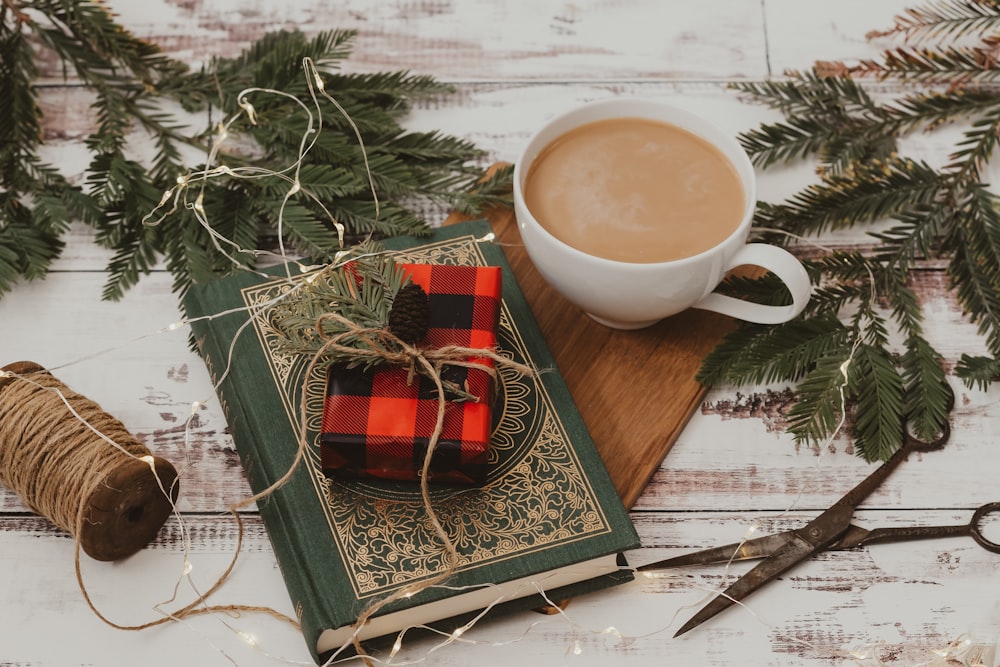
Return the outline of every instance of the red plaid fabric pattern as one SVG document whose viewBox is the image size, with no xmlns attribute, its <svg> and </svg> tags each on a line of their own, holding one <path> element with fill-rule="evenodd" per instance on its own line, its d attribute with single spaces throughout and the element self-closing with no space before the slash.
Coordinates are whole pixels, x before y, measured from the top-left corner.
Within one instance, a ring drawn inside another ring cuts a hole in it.
<svg viewBox="0 0 1000 667">
<path fill-rule="evenodd" d="M 327 475 L 409 481 L 418 479 L 438 412 L 438 395 L 433 381 L 419 374 L 409 386 L 405 367 L 381 367 L 368 371 L 335 366 L 329 370 L 321 438 L 321 464 Z M 429 330 L 420 345 L 428 348 L 449 345 L 486 349 L 496 346 L 501 297 L 501 268 L 491 267 L 403 264 L 414 283 L 421 285 L 429 296 Z M 448 400 L 442 431 L 431 462 L 429 482 L 455 484 L 480 484 L 486 479 L 495 387 L 493 378 L 485 370 L 446 365 L 441 378 L 480 398 L 478 402 Z M 471 357 L 472 361 L 491 368 L 494 362 L 486 357 Z"/>
</svg>

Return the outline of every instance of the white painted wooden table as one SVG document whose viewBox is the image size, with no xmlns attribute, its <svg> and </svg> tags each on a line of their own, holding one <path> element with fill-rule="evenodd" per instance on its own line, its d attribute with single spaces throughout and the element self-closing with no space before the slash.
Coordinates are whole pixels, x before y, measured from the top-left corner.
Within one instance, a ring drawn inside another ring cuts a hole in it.
<svg viewBox="0 0 1000 667">
<path fill-rule="evenodd" d="M 213 54 L 233 55 L 271 28 L 356 28 L 360 33 L 347 67 L 356 70 L 412 69 L 454 84 L 458 92 L 412 113 L 408 126 L 466 136 L 490 152 L 488 160 L 514 160 L 523 141 L 548 115 L 584 101 L 627 93 L 662 97 L 692 107 L 735 133 L 774 117 L 770 111 L 738 101 L 725 82 L 764 79 L 821 59 L 854 59 L 879 52 L 863 38 L 869 29 L 888 27 L 907 4 L 900 0 L 821 2 L 794 0 L 732 0 L 696 3 L 655 0 L 500 1 L 250 0 L 234 1 L 116 0 L 110 3 L 128 27 L 195 65 Z M 963 636 L 991 646 L 1000 638 L 1000 559 L 962 538 L 819 555 L 735 608 L 677 640 L 671 635 L 718 587 L 747 566 L 694 568 L 577 599 L 562 616 L 517 615 L 480 623 L 458 643 L 434 651 L 436 640 L 413 641 L 396 660 L 441 665 L 878 665 L 951 664 L 938 654 Z M 224 509 L 249 493 L 203 364 L 186 346 L 186 331 L 155 333 L 180 318 L 168 275 L 159 272 L 144 280 L 120 304 L 99 301 L 106 255 L 80 230 L 47 280 L 20 285 L 0 302 L 1 361 L 36 360 L 124 421 L 148 446 L 182 468 L 182 521 L 190 542 L 191 579 L 203 588 L 211 583 L 233 555 L 236 526 Z M 832 502 L 871 469 L 852 454 L 849 439 L 841 436 L 819 451 L 797 447 L 782 426 L 783 386 L 716 389 L 694 417 L 632 513 L 644 546 L 628 556 L 637 565 L 698 548 L 738 540 L 754 525 L 768 532 L 802 524 Z M 279 665 L 311 662 L 299 634 L 268 618 L 209 616 L 135 633 L 114 630 L 89 611 L 74 580 L 72 540 L 23 508 L 13 493 L 0 489 L 0 664 L 24 666 L 105 665 Z M 951 443 L 945 452 L 912 457 L 866 503 L 856 519 L 868 526 L 963 522 L 983 502 L 999 500 L 995 479 L 1000 462 L 1000 391 L 970 391 L 951 377 L 958 398 Z M 105 564 L 83 559 L 83 577 L 96 605 L 116 623 L 139 623 L 159 617 L 158 604 L 172 598 L 184 565 L 180 525 L 171 520 L 153 545 L 123 563 Z M 249 531 L 235 574 L 212 601 L 292 610 L 262 527 L 250 512 Z M 86 97 L 69 84 L 40 91 L 49 116 L 47 156 L 80 181 L 85 163 Z M 929 336 L 952 364 L 962 352 L 982 353 L 982 345 L 945 291 L 943 275 L 930 269 L 921 276 Z M 776 202 L 811 180 L 807 165 L 762 173 L 760 199 Z M 940 164 L 953 137 L 941 133 L 907 141 L 907 153 Z M 206 401 L 189 439 L 182 437 L 194 401 Z M 176 596 L 185 603 L 194 593 L 183 581 Z M 441 222 L 445 211 L 428 211 L 431 223 Z M 844 234 L 827 242 L 857 241 Z"/>
</svg>

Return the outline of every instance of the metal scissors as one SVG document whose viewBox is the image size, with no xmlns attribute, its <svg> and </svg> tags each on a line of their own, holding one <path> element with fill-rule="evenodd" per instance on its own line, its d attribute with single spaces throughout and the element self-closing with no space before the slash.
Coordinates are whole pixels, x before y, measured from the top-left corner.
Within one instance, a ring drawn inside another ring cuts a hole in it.
<svg viewBox="0 0 1000 667">
<path fill-rule="evenodd" d="M 889 529 L 866 530 L 851 525 L 854 510 L 913 452 L 927 452 L 942 449 L 950 435 L 950 429 L 946 424 L 942 433 L 932 441 L 925 442 L 910 435 L 904 427 L 904 443 L 893 455 L 828 509 L 803 527 L 775 535 L 708 550 L 704 560 L 691 560 L 704 552 L 643 566 L 637 570 L 646 571 L 699 562 L 713 562 L 733 560 L 738 548 L 746 554 L 737 558 L 765 558 L 762 562 L 753 568 L 713 599 L 675 633 L 675 637 L 685 633 L 741 600 L 801 562 L 826 549 L 846 549 L 875 541 L 891 539 L 888 535 L 896 535 L 895 539 L 914 539 L 931 536 L 910 532 L 915 536 L 908 538 L 902 537 L 904 533 Z M 974 537 L 978 543 L 992 551 L 1000 551 L 1000 546 L 984 538 L 978 528 L 985 515 L 999 508 L 1000 504 L 989 504 L 978 510 L 970 525 L 948 530 L 964 531 Z"/>
<path fill-rule="evenodd" d="M 842 536 L 829 546 L 825 550 L 851 550 L 875 543 L 904 541 L 964 536 L 972 537 L 975 542 L 988 551 L 1000 554 L 1000 544 L 985 536 L 984 527 L 991 514 L 1000 514 L 1000 502 L 991 502 L 977 508 L 969 522 L 964 524 L 935 526 L 887 527 L 868 529 L 852 524 Z M 787 542 L 789 533 L 780 533 L 682 555 L 640 567 L 638 571 L 758 559 L 767 557 Z"/>
</svg>

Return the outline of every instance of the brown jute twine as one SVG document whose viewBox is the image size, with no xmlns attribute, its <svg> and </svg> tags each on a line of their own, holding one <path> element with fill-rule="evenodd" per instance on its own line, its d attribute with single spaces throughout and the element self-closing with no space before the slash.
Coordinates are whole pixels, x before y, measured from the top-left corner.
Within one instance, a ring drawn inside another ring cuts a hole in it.
<svg viewBox="0 0 1000 667">
<path fill-rule="evenodd" d="M 0 381 L 0 481 L 15 492 L 31 509 L 78 538 L 85 553 L 98 560 L 115 560 L 129 556 L 153 539 L 170 513 L 177 493 L 177 474 L 170 462 L 155 456 L 119 422 L 93 401 L 72 390 L 37 364 L 21 362 L 5 366 Z"/>
<path fill-rule="evenodd" d="M 442 525 L 433 506 L 428 483 L 430 465 L 442 431 L 447 402 L 444 384 L 441 375 L 444 366 L 454 365 L 483 370 L 497 380 L 497 368 L 476 360 L 489 358 L 498 366 L 509 368 L 520 374 L 531 376 L 536 373 L 532 367 L 511 360 L 490 349 L 450 346 L 422 349 L 407 343 L 384 328 L 365 328 L 336 313 L 325 313 L 318 318 L 315 325 L 316 332 L 325 341 L 320 349 L 314 354 L 305 374 L 304 384 L 308 382 L 312 373 L 327 353 L 341 352 L 352 356 L 379 360 L 408 368 L 411 382 L 415 374 L 422 374 L 434 382 L 438 401 L 435 427 L 429 438 L 421 469 L 420 484 L 422 503 L 428 520 L 442 543 L 446 566 L 434 577 L 399 589 L 371 605 L 360 614 L 354 625 L 353 645 L 358 655 L 371 667 L 372 663 L 360 643 L 359 633 L 368 620 L 384 607 L 397 600 L 411 597 L 424 590 L 442 583 L 454 574 L 459 564 L 460 557 L 453 542 Z M 303 399 L 300 411 L 300 438 L 298 455 L 289 472 L 263 494 L 269 493 L 285 482 L 304 455 L 306 446 L 305 437 L 306 413 Z M 346 330 L 332 337 L 324 332 L 323 323 L 327 318 L 340 323 Z M 343 340 L 350 339 L 361 342 L 363 346 L 346 346 Z M 336 653 L 328 663 L 335 659 Z"/>
<path fill-rule="evenodd" d="M 270 608 L 246 605 L 206 605 L 205 601 L 225 582 L 235 565 L 243 535 L 242 521 L 234 559 L 215 583 L 190 604 L 175 611 L 162 611 L 163 617 L 137 625 L 123 625 L 110 620 L 95 607 L 82 578 L 80 550 L 101 561 L 119 560 L 133 554 L 151 541 L 173 511 L 178 489 L 177 471 L 168 461 L 154 455 L 117 419 L 103 410 L 98 404 L 66 386 L 35 362 L 17 362 L 0 368 L 0 482 L 15 492 L 28 507 L 75 537 L 75 569 L 78 585 L 90 609 L 105 623 L 120 630 L 139 630 L 195 615 L 218 612 L 237 614 L 241 612 L 265 613 L 297 626 L 297 622 Z"/>
<path fill-rule="evenodd" d="M 265 613 L 297 627 L 296 621 L 269 607 L 245 605 L 207 605 L 207 600 L 228 579 L 239 557 L 244 527 L 238 510 L 268 497 L 293 477 L 308 450 L 306 401 L 301 401 L 299 437 L 295 458 L 284 474 L 266 489 L 231 506 L 239 527 L 238 543 L 232 561 L 216 582 L 189 604 L 146 624 L 126 625 L 111 621 L 94 606 L 81 576 L 80 549 L 97 560 L 115 560 L 130 555 L 150 542 L 174 508 L 177 492 L 177 473 L 169 462 L 153 455 L 121 422 L 32 362 L 20 362 L 0 368 L 0 481 L 16 492 L 28 506 L 76 538 L 75 570 L 79 587 L 90 609 L 105 623 L 117 629 L 135 631 L 197 615 L 212 613 Z M 426 450 L 420 478 L 421 496 L 428 520 L 443 545 L 446 567 L 433 578 L 404 587 L 370 606 L 356 619 L 353 643 L 359 657 L 371 665 L 357 635 L 369 619 L 388 604 L 444 582 L 454 573 L 461 558 L 434 509 L 428 484 L 428 471 L 442 430 L 447 400 L 441 373 L 446 364 L 482 369 L 497 378 L 497 369 L 475 359 L 487 359 L 524 375 L 534 375 L 535 370 L 490 350 L 453 346 L 426 350 L 409 345 L 386 330 L 362 328 L 336 314 L 326 314 L 316 324 L 322 336 L 322 319 L 337 318 L 349 331 L 325 339 L 321 350 L 314 354 L 304 375 L 303 390 L 327 352 L 339 351 L 408 367 L 411 375 L 423 374 L 434 382 L 438 399 L 437 419 Z M 344 347 L 343 340 L 351 335 L 365 342 L 366 348 Z"/>
</svg>

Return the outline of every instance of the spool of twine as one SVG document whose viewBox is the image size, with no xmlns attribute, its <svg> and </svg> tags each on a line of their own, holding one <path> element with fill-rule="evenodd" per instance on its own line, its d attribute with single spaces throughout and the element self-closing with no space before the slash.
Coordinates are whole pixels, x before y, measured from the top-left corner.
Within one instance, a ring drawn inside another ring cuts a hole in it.
<svg viewBox="0 0 1000 667">
<path fill-rule="evenodd" d="M 73 391 L 35 362 L 21 361 L 2 367 L 0 375 L 0 482 L 17 493 L 27 506 L 76 538 L 85 553 L 101 562 L 121 559 L 134 554 L 152 540 L 171 513 L 177 494 L 177 472 L 171 463 L 152 454 L 119 420 L 102 410 L 97 403 Z"/>
</svg>

